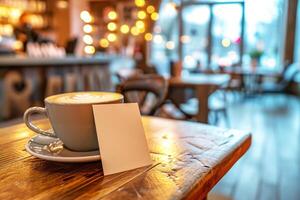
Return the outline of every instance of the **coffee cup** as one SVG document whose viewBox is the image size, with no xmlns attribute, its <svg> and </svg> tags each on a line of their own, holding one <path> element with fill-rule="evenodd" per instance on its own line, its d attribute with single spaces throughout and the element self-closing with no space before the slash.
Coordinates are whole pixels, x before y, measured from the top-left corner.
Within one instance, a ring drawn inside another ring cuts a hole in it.
<svg viewBox="0 0 300 200">
<path fill-rule="evenodd" d="M 24 121 L 28 128 L 37 133 L 40 134 L 52 137 L 57 137 L 63 142 L 65 147 L 74 151 L 91 151 L 99 149 L 95 125 L 94 121 L 92 105 L 101 104 L 106 104 L 123 103 L 123 95 L 118 93 L 104 92 L 76 92 L 72 93 L 66 93 L 47 97 L 44 101 L 45 103 L 45 108 L 41 107 L 32 107 L 26 110 L 24 114 Z M 36 126 L 31 122 L 30 117 L 33 114 L 44 114 L 49 118 L 53 131 L 44 130 Z"/>
</svg>

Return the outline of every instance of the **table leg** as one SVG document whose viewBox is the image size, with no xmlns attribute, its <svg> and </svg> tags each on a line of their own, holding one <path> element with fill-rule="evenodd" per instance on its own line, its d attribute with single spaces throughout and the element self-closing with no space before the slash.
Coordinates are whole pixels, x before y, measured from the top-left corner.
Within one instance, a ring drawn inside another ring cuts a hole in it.
<svg viewBox="0 0 300 200">
<path fill-rule="evenodd" d="M 210 87 L 199 87 L 201 86 L 197 87 L 196 92 L 197 98 L 199 102 L 198 103 L 198 112 L 196 118 L 198 122 L 207 123 L 208 123 L 209 106 L 208 106 L 209 88 Z"/>
</svg>

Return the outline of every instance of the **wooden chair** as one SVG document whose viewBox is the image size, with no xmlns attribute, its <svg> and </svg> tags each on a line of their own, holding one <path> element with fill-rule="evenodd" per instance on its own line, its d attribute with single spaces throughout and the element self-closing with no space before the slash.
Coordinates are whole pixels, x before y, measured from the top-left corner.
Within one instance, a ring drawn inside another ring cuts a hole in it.
<svg viewBox="0 0 300 200">
<path fill-rule="evenodd" d="M 208 107 L 209 105 L 209 123 L 215 125 L 217 125 L 220 120 L 220 116 L 221 118 L 222 116 L 225 121 L 227 127 L 230 127 L 230 123 L 227 110 L 227 102 L 226 98 L 225 91 L 219 90 L 212 94 L 209 98 Z M 195 117 L 198 112 L 198 99 L 194 98 L 190 98 L 186 103 L 180 105 L 180 111 L 185 114 L 186 119 L 190 120 L 194 120 Z"/>
<path fill-rule="evenodd" d="M 124 80 L 118 87 L 118 91 L 124 95 L 125 102 L 138 102 L 142 115 L 155 115 L 158 110 L 163 104 L 165 100 L 167 93 L 168 87 L 168 83 L 163 76 L 156 75 L 141 75 L 133 77 Z"/>
<path fill-rule="evenodd" d="M 269 82 L 263 83 L 258 86 L 261 93 L 280 93 L 287 92 L 287 90 L 290 85 L 294 79 L 297 74 L 300 73 L 300 63 L 292 63 L 286 67 L 282 73 L 282 77 L 281 78 L 278 82 L 274 83 Z"/>
</svg>

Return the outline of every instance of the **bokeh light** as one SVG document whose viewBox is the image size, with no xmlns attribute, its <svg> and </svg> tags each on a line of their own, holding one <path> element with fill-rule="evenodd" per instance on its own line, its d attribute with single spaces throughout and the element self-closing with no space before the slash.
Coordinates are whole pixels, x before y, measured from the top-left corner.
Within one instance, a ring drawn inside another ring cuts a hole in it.
<svg viewBox="0 0 300 200">
<path fill-rule="evenodd" d="M 150 33 L 146 33 L 144 37 L 146 41 L 151 41 L 153 38 L 152 34 Z"/>
<path fill-rule="evenodd" d="M 151 5 L 149 5 L 148 7 L 147 5 L 146 11 L 150 14 L 151 14 L 155 11 L 155 7 Z"/>
<path fill-rule="evenodd" d="M 108 41 L 113 42 L 117 40 L 117 38 L 116 34 L 112 33 L 109 33 L 107 36 Z"/>
<path fill-rule="evenodd" d="M 117 19 L 117 13 L 114 11 L 110 11 L 108 14 L 108 18 L 111 20 L 113 20 Z"/>
<path fill-rule="evenodd" d="M 81 12 L 80 15 L 81 20 L 85 22 L 85 23 L 89 23 L 92 22 L 92 17 L 88 11 L 85 10 Z"/>
<path fill-rule="evenodd" d="M 140 11 L 138 11 L 137 16 L 139 19 L 145 19 L 146 17 L 146 12 L 142 10 Z"/>
<path fill-rule="evenodd" d="M 143 0 L 135 0 L 135 5 L 138 7 L 143 7 L 145 5 L 145 1 Z"/>
<path fill-rule="evenodd" d="M 151 15 L 151 19 L 155 21 L 159 19 L 159 14 L 157 12 L 153 12 Z"/>
<path fill-rule="evenodd" d="M 139 32 L 138 28 L 134 26 L 134 27 L 131 28 L 131 34 L 135 36 L 139 35 L 140 32 Z"/>
<path fill-rule="evenodd" d="M 221 43 L 223 47 L 227 48 L 228 47 L 232 44 L 231 43 L 230 39 L 226 38 L 222 39 Z"/>
<path fill-rule="evenodd" d="M 127 24 L 123 24 L 120 28 L 121 33 L 126 34 L 129 32 L 129 26 Z"/>
<path fill-rule="evenodd" d="M 112 22 L 111 22 L 107 24 L 107 29 L 111 31 L 115 31 L 117 28 L 117 27 L 116 23 Z"/>
<path fill-rule="evenodd" d="M 94 30 L 93 29 L 92 25 L 88 24 L 87 24 L 83 26 L 83 31 L 86 33 L 90 33 Z"/>
<path fill-rule="evenodd" d="M 104 48 L 107 48 L 109 45 L 109 41 L 107 39 L 103 38 L 99 41 L 99 45 Z"/>
<path fill-rule="evenodd" d="M 95 52 L 95 48 L 96 47 L 92 46 L 88 45 L 90 46 L 85 46 L 84 48 L 84 52 L 87 54 L 94 54 Z"/>
<path fill-rule="evenodd" d="M 93 38 L 89 35 L 84 35 L 83 37 L 83 41 L 86 45 L 87 44 L 91 45 L 93 42 Z"/>
<path fill-rule="evenodd" d="M 166 48 L 170 50 L 174 49 L 175 48 L 175 44 L 174 41 L 168 41 L 166 44 Z"/>
</svg>

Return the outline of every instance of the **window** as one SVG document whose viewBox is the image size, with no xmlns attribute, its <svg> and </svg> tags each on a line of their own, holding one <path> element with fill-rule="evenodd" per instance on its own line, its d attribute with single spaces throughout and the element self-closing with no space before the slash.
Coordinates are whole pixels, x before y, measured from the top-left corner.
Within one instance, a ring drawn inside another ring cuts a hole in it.
<svg viewBox="0 0 300 200">
<path fill-rule="evenodd" d="M 244 68 L 250 65 L 250 54 L 256 51 L 261 52 L 260 66 L 265 68 L 277 70 L 281 67 L 281 57 L 285 32 L 284 25 L 285 19 L 284 14 L 287 1 L 281 0 L 245 0 L 244 5 L 244 11 L 245 23 L 242 27 L 243 11 L 243 2 L 224 4 L 219 1 L 208 1 L 211 3 L 201 3 L 201 1 L 184 5 L 182 12 L 183 34 L 179 37 L 178 11 L 170 6 L 171 4 L 169 0 L 163 0 L 160 9 L 160 19 L 158 20 L 154 29 L 154 38 L 152 44 L 151 59 L 153 64 L 158 63 L 161 67 L 164 60 L 168 64 L 167 60 L 179 60 L 179 39 L 182 43 L 182 57 L 184 69 L 192 69 L 196 67 L 230 66 L 235 64 L 237 65 L 242 62 Z M 244 40 L 242 34 L 242 30 L 244 30 Z M 243 48 L 241 51 L 242 43 L 243 41 Z"/>
</svg>

